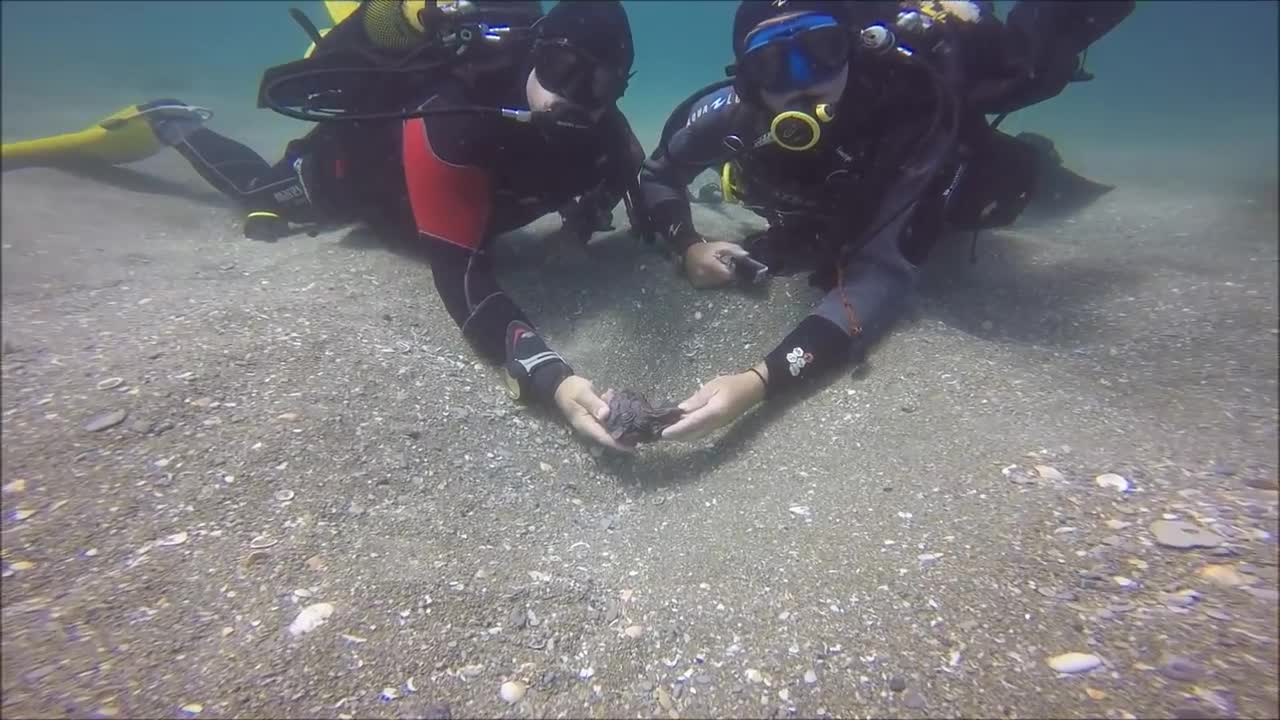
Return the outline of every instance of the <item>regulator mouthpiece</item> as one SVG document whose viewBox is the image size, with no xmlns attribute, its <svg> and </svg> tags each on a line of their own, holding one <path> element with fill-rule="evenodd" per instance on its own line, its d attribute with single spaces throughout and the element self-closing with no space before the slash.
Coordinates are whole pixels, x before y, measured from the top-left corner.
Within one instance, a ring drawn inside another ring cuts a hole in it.
<svg viewBox="0 0 1280 720">
<path fill-rule="evenodd" d="M 821 125 L 831 122 L 834 118 L 834 110 L 830 104 L 819 104 L 811 114 L 800 111 L 786 111 L 775 116 L 770 126 L 770 135 L 775 143 L 786 150 L 799 152 L 810 149 L 817 144 L 821 136 Z"/>
</svg>

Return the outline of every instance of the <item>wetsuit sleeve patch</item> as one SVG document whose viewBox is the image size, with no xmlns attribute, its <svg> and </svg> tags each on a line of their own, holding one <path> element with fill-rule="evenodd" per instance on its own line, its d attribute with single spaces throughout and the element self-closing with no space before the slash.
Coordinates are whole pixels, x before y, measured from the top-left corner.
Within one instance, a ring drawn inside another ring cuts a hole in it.
<svg viewBox="0 0 1280 720">
<path fill-rule="evenodd" d="M 473 251 L 481 245 L 491 213 L 492 197 L 489 175 L 481 168 L 450 163 L 441 158 L 434 149 L 423 120 L 418 118 L 405 121 L 403 132 L 403 165 L 409 198 L 418 231 Z"/>
</svg>

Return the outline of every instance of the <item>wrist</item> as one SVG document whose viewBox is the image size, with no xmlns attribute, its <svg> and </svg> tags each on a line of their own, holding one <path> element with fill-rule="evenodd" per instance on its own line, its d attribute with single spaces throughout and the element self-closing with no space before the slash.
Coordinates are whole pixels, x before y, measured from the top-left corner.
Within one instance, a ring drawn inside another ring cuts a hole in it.
<svg viewBox="0 0 1280 720">
<path fill-rule="evenodd" d="M 507 328 L 507 362 L 504 366 L 509 394 L 517 401 L 541 404 L 552 402 L 561 383 L 574 373 L 560 355 L 549 349 L 544 341 L 525 323 L 515 320 Z"/>
<path fill-rule="evenodd" d="M 554 406 L 559 390 L 574 374 L 571 368 L 564 361 L 549 363 L 538 368 L 530 375 L 530 399 L 533 403 L 544 406 Z"/>
<path fill-rule="evenodd" d="M 708 242 L 701 234 L 690 230 L 690 231 L 672 240 L 673 246 L 677 248 L 679 253 L 687 258 L 691 250 Z"/>
<path fill-rule="evenodd" d="M 650 211 L 650 224 L 662 238 L 667 248 L 678 260 L 683 259 L 689 247 L 704 241 L 701 235 L 694 229 L 688 204 L 673 199 L 659 204 Z"/>
<path fill-rule="evenodd" d="M 766 399 L 768 386 L 768 367 L 763 361 L 754 366 L 747 369 L 742 374 L 750 376 L 757 390 L 752 394 L 753 404 L 761 402 Z"/>
<path fill-rule="evenodd" d="M 677 264 L 680 269 L 686 271 L 696 262 L 698 253 L 703 252 L 699 249 L 707 244 L 707 240 L 699 235 L 685 245 L 678 251 L 677 260 Z"/>
</svg>

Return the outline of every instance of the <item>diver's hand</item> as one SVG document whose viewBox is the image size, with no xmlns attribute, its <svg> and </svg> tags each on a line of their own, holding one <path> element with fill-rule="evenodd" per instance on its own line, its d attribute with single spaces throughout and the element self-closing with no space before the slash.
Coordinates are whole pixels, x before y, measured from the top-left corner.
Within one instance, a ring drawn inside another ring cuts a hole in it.
<svg viewBox="0 0 1280 720">
<path fill-rule="evenodd" d="M 685 252 L 684 268 L 690 283 L 696 288 L 707 288 L 723 286 L 733 281 L 734 274 L 728 261 L 730 257 L 741 257 L 749 254 L 737 244 L 721 241 L 701 242 L 691 245 Z"/>
<path fill-rule="evenodd" d="M 621 452 L 632 453 L 635 449 L 620 444 L 611 437 L 603 424 L 609 414 L 608 402 L 596 395 L 592 383 L 588 380 L 579 376 L 573 375 L 562 381 L 555 391 L 554 401 L 561 413 L 576 431 L 601 445 Z"/>
<path fill-rule="evenodd" d="M 598 194 L 590 194 L 579 200 L 570 202 L 560 211 L 562 223 L 560 228 L 548 234 L 544 239 L 544 251 L 547 256 L 554 257 L 571 248 L 580 249 L 588 246 L 594 234 L 615 230 L 612 211 L 606 207 L 607 202 Z"/>
<path fill-rule="evenodd" d="M 612 209 L 619 201 L 608 194 L 605 189 L 597 189 L 586 194 L 576 201 L 570 201 L 560 212 L 562 220 L 561 232 L 580 239 L 580 244 L 586 244 L 595 233 L 612 231 L 616 229 L 613 223 Z"/>
<path fill-rule="evenodd" d="M 662 439 L 691 440 L 704 436 L 732 422 L 765 398 L 765 386 L 761 376 L 767 378 L 767 369 L 762 362 L 755 367 L 756 372 L 748 371 L 731 375 L 722 375 L 705 384 L 693 395 L 677 406 L 686 413 L 683 418 L 662 431 Z"/>
</svg>

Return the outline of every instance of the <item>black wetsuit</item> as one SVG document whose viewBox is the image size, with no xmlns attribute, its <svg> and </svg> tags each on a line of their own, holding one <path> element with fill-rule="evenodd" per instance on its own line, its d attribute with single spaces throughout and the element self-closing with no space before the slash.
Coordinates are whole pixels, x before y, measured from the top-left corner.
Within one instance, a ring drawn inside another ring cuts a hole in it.
<svg viewBox="0 0 1280 720">
<path fill-rule="evenodd" d="M 646 162 L 640 174 L 640 191 L 652 227 L 678 254 L 702 239 L 692 225 L 687 187 L 699 173 L 731 162 L 740 200 L 771 223 L 769 231 L 747 247 L 760 260 L 775 267 L 807 260 L 817 269 L 816 283 L 830 291 L 767 357 L 769 395 L 775 395 L 865 352 L 891 325 L 922 264 L 948 225 L 959 230 L 996 227 L 1013 221 L 1029 201 L 1045 152 L 989 127 L 984 114 L 1014 110 L 1058 93 L 1067 83 L 1062 72 L 1043 75 L 1035 82 L 1006 80 L 1012 56 L 1039 68 L 1075 66 L 1081 48 L 1071 43 L 1026 42 L 1020 30 L 1008 30 L 990 15 L 971 27 L 961 66 L 968 81 L 956 90 L 967 98 L 954 136 L 934 125 L 936 101 L 927 73 L 887 58 L 867 58 L 851 65 L 848 85 L 832 122 L 824 127 L 818 147 L 797 153 L 755 141 L 767 134 L 770 113 L 742 101 L 732 86 L 718 89 L 679 109 L 667 124 L 672 131 Z M 896 10 L 896 3 L 855 3 L 863 14 Z M 1036 28 L 1054 30 L 1041 19 Z"/>
<path fill-rule="evenodd" d="M 385 232 L 414 234 L 426 247 L 436 286 L 449 313 L 485 360 L 497 364 L 506 360 L 505 335 L 511 321 L 532 322 L 500 288 L 484 251 L 487 240 L 552 212 L 563 211 L 581 197 L 583 217 L 611 212 L 633 181 L 644 156 L 624 116 L 614 107 L 592 129 L 548 131 L 491 114 L 442 114 L 400 121 L 324 122 L 303 138 L 291 143 L 280 161 L 272 166 L 247 147 L 202 128 L 176 147 L 205 179 L 250 211 L 269 210 L 292 222 L 364 222 Z M 525 93 L 528 65 L 517 65 L 497 81 L 470 88 L 455 80 L 443 81 L 424 102 L 424 107 L 478 106 L 528 109 Z M 589 234 L 595 227 L 578 227 L 576 231 Z"/>
<path fill-rule="evenodd" d="M 289 143 L 279 161 L 273 165 L 243 144 L 205 128 L 195 130 L 173 146 L 208 183 L 249 212 L 275 213 L 284 221 L 297 224 L 336 223 L 387 219 L 386 211 L 394 209 L 397 198 L 403 199 L 403 180 L 396 175 L 399 161 L 398 123 L 372 122 L 320 123 L 305 136 Z"/>
</svg>

